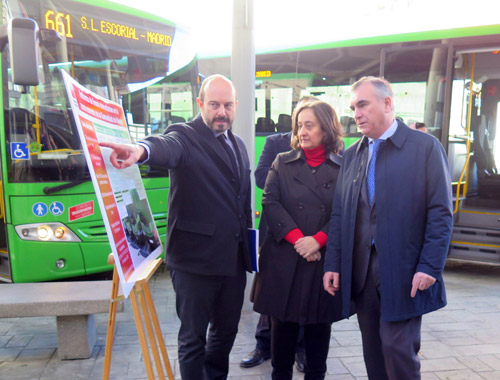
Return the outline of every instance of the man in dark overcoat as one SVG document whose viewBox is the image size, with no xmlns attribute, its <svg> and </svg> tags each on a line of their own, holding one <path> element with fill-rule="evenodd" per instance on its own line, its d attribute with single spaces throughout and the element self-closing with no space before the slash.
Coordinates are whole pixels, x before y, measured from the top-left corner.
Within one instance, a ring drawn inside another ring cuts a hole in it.
<svg viewBox="0 0 500 380">
<path fill-rule="evenodd" d="M 170 185 L 166 256 L 167 265 L 170 270 L 176 295 L 176 309 L 181 322 L 178 338 L 180 371 L 182 380 L 227 379 L 229 364 L 229 354 L 236 336 L 244 295 L 246 276 L 245 270 L 251 271 L 247 229 L 251 226 L 250 191 L 250 169 L 248 156 L 243 141 L 230 131 L 237 105 L 235 89 L 228 79 L 220 75 L 207 77 L 202 84 L 197 102 L 201 113 L 188 123 L 170 125 L 163 135 L 150 136 L 135 145 L 100 144 L 114 149 L 109 159 L 118 168 L 127 167 L 137 162 L 167 167 L 170 174 Z"/>
<path fill-rule="evenodd" d="M 452 231 L 451 183 L 446 155 L 439 141 L 432 136 L 413 130 L 394 118 L 393 92 L 387 80 L 365 76 L 352 86 L 351 108 L 354 112 L 356 122 L 364 136 L 344 153 L 333 205 L 325 261 L 324 288 L 331 294 L 342 291 L 343 315 L 347 318 L 350 308 L 350 299 L 354 300 L 363 342 L 364 358 L 369 380 L 420 380 L 420 365 L 418 354 L 420 347 L 421 315 L 446 306 L 445 290 L 442 275 Z"/>
</svg>

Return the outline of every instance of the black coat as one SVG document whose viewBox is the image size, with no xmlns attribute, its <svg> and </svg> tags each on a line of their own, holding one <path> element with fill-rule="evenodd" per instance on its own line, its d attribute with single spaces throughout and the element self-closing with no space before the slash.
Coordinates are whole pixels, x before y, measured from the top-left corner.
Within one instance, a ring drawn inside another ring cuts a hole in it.
<svg viewBox="0 0 500 380">
<path fill-rule="evenodd" d="M 322 165 L 313 169 L 306 163 L 303 151 L 299 150 L 280 154 L 273 163 L 266 182 L 263 198 L 263 207 L 269 226 L 269 231 L 264 241 L 259 259 L 260 271 L 256 282 L 254 308 L 257 312 L 275 317 L 281 320 L 304 324 L 333 322 L 340 319 L 341 301 L 337 296 L 333 297 L 324 291 L 322 283 L 323 274 L 324 248 L 321 249 L 322 257 L 320 261 L 308 262 L 297 253 L 292 245 L 284 239 L 285 234 L 297 227 L 307 236 L 315 235 L 319 230 L 328 233 L 329 219 L 336 181 L 341 161 L 340 156 L 329 155 Z"/>
<path fill-rule="evenodd" d="M 290 151 L 291 149 L 290 145 L 291 141 L 292 132 L 276 134 L 267 136 L 265 142 L 264 146 L 255 170 L 255 178 L 256 186 L 262 189 L 264 188 L 267 177 L 272 164 L 279 153 Z M 262 245 L 268 229 L 265 213 L 262 213 L 259 228 L 259 245 Z"/>
<path fill-rule="evenodd" d="M 248 248 L 248 229 L 251 225 L 250 190 L 250 169 L 248 155 L 242 140 L 228 131 L 228 135 L 239 154 L 240 180 L 235 179 L 227 155 L 213 133 L 198 115 L 194 120 L 185 124 L 174 124 L 168 127 L 163 135 L 148 136 L 143 142 L 150 147 L 150 155 L 147 164 L 162 166 L 169 169 L 170 183 L 166 254 L 166 261 L 169 268 L 205 275 L 236 275 L 238 251 L 241 246 L 246 269 L 251 270 L 250 258 Z"/>
</svg>

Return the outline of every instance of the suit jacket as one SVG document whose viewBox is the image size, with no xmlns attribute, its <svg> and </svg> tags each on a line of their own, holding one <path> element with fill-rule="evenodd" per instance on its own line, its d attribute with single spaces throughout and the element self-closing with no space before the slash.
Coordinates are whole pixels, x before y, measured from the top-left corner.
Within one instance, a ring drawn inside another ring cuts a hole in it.
<svg viewBox="0 0 500 380">
<path fill-rule="evenodd" d="M 360 293 L 364 287 L 369 269 L 373 271 L 372 273 L 375 283 L 379 285 L 379 278 L 378 263 L 376 260 L 370 265 L 370 259 L 373 254 L 372 249 L 372 238 L 376 247 L 377 244 L 376 237 L 376 203 L 370 204 L 367 189 L 366 176 L 364 176 L 360 189 L 360 195 L 358 199 L 354 240 L 353 254 L 352 287 L 352 295 L 356 295 Z M 368 153 L 367 148 L 364 152 Z"/>
<path fill-rule="evenodd" d="M 381 318 L 385 321 L 398 321 L 421 315 L 447 305 L 442 274 L 450 242 L 453 222 L 451 198 L 451 184 L 446 153 L 437 139 L 430 135 L 410 129 L 399 121 L 395 134 L 381 144 L 377 155 L 375 186 L 376 233 L 375 238 L 380 270 Z M 348 315 L 352 276 L 354 243 L 358 202 L 366 174 L 368 139 L 363 137 L 344 152 L 342 166 L 337 184 L 330 224 L 330 229 L 325 262 L 325 271 L 340 272 L 344 316 Z M 418 291 L 415 298 L 410 297 L 413 276 L 418 271 L 432 276 L 438 281 L 426 291 Z"/>
<path fill-rule="evenodd" d="M 257 187 L 263 189 L 271 166 L 277 155 L 280 153 L 286 152 L 291 150 L 290 144 L 291 142 L 292 131 L 287 133 L 274 134 L 266 137 L 265 143 L 255 171 L 255 178 Z"/>
<path fill-rule="evenodd" d="M 265 142 L 264 146 L 255 171 L 255 178 L 257 187 L 263 189 L 270 169 L 273 162 L 278 154 L 292 150 L 290 146 L 292 132 L 287 133 L 275 134 L 267 136 Z M 259 227 L 259 243 L 261 246 L 268 231 L 267 222 L 265 218 L 265 213 L 262 211 Z"/>
<path fill-rule="evenodd" d="M 247 270 L 251 270 L 247 230 L 251 225 L 250 190 L 250 166 L 247 152 L 242 140 L 229 130 L 228 135 L 239 157 L 239 181 L 233 174 L 229 158 L 214 134 L 206 125 L 200 114 L 189 123 L 170 125 L 163 135 L 148 136 L 143 142 L 149 146 L 150 154 L 147 164 L 163 166 L 169 169 L 170 181 L 168 223 L 167 230 L 166 261 L 169 268 L 205 275 L 234 275 L 237 269 L 238 255 L 242 255 Z"/>
<path fill-rule="evenodd" d="M 256 279 L 254 308 L 257 312 L 275 317 L 281 320 L 295 322 L 302 324 L 317 323 L 329 323 L 340 318 L 340 297 L 332 297 L 322 289 L 324 247 L 321 249 L 322 259 L 316 262 L 308 262 L 297 254 L 292 244 L 283 238 L 291 229 L 298 228 L 308 237 L 320 231 L 327 233 L 334 190 L 341 163 L 340 156 L 330 154 L 324 163 L 315 169 L 315 175 L 306 161 L 302 149 L 279 154 L 273 164 L 266 182 L 263 199 L 264 212 L 269 223 L 269 231 L 263 244 L 259 260 L 260 268 L 259 275 Z"/>
</svg>

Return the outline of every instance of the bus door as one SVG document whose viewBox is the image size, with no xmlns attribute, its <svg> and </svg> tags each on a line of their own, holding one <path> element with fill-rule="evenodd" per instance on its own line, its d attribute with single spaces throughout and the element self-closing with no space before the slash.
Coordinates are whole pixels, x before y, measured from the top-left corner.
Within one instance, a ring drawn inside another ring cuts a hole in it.
<svg viewBox="0 0 500 380">
<path fill-rule="evenodd" d="M 381 50 L 381 62 L 380 75 L 386 78 L 391 84 L 394 94 L 396 109 L 396 116 L 409 126 L 417 122 L 426 124 L 428 133 L 432 134 L 442 142 L 446 142 L 444 130 L 447 124 L 445 107 L 447 103 L 445 99 L 450 87 L 449 80 L 451 76 L 451 66 L 449 58 L 451 51 L 448 44 L 438 44 L 434 45 L 403 47 L 393 47 Z"/>
<path fill-rule="evenodd" d="M 5 216 L 4 194 L 3 187 L 3 183 L 0 170 L 0 277 L 1 281 L 10 281 L 11 275 L 9 256 L 7 242 Z"/>
<path fill-rule="evenodd" d="M 455 69 L 450 116 L 449 151 L 455 165 L 455 177 L 460 175 L 454 189 L 456 197 L 462 200 L 455 207 L 455 225 L 449 257 L 500 264 L 500 137 L 497 137 L 496 130 L 500 122 L 499 115 L 500 99 L 500 55 L 497 48 L 485 48 L 478 49 L 457 50 L 455 57 Z"/>
</svg>

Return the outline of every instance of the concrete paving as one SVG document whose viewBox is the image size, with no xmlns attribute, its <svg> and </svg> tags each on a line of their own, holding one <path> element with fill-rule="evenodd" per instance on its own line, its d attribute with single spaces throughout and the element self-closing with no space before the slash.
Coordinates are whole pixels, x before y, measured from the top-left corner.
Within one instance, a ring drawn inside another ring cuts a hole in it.
<svg viewBox="0 0 500 380">
<path fill-rule="evenodd" d="M 448 292 L 448 307 L 425 316 L 423 320 L 421 356 L 423 380 L 500 380 L 500 267 L 481 266 L 461 263 L 448 263 L 445 273 L 445 280 Z M 21 318 L 0 319 L 0 380 L 41 380 L 95 380 L 102 379 L 105 340 L 107 324 L 107 315 L 97 315 L 97 342 L 90 359 L 61 361 L 57 354 L 57 337 L 55 317 Z M 362 356 L 361 341 L 356 318 L 333 324 L 326 380 L 367 380 Z M 124 312 L 117 315 L 117 331 L 112 353 L 111 379 L 147 379 L 130 304 L 126 301 Z M 180 379 L 178 367 L 176 342 L 179 323 L 175 314 L 174 294 L 168 272 L 162 266 L 151 280 L 150 285 L 176 379 Z M 254 330 L 259 316 L 247 309 L 242 314 L 239 332 L 230 359 L 231 363 L 229 380 L 270 380 L 271 361 L 250 369 L 239 368 L 239 361 L 254 348 Z M 294 380 L 303 378 L 303 374 L 295 373 Z"/>
</svg>

